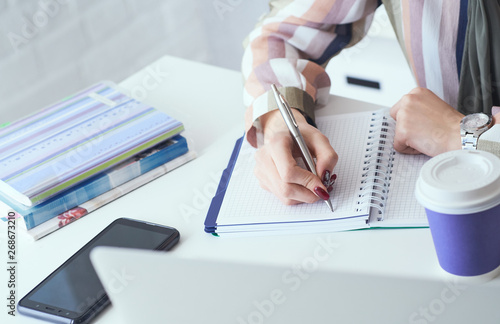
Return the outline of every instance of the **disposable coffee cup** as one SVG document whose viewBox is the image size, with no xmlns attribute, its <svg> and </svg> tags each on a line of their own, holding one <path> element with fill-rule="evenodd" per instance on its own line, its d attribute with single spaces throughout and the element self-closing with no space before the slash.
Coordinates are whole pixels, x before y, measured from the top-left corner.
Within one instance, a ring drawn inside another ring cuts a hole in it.
<svg viewBox="0 0 500 324">
<path fill-rule="evenodd" d="M 488 152 L 482 151 L 474 151 L 458 150 L 441 154 L 427 161 L 423 166 L 416 184 L 416 198 L 425 208 L 433 241 L 440 266 L 448 273 L 472 281 L 487 281 L 496 276 L 500 271 L 500 158 Z"/>
</svg>

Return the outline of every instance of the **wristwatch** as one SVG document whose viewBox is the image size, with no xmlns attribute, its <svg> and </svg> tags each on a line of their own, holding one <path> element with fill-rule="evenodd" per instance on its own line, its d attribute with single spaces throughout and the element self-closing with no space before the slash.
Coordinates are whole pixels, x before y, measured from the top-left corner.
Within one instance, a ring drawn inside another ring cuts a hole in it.
<svg viewBox="0 0 500 324">
<path fill-rule="evenodd" d="M 464 116 L 460 124 L 462 148 L 462 150 L 477 150 L 477 142 L 480 135 L 491 127 L 493 122 L 492 116 L 482 113 L 475 113 Z"/>
</svg>

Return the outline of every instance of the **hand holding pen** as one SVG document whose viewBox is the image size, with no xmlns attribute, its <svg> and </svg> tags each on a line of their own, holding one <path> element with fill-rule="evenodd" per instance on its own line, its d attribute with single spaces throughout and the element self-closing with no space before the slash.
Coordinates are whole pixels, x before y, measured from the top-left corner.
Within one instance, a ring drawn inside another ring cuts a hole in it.
<svg viewBox="0 0 500 324">
<path fill-rule="evenodd" d="M 316 166 L 311 168 L 317 175 L 298 166 L 294 156 L 304 156 L 291 134 L 279 110 L 272 111 L 260 117 L 264 139 L 264 145 L 259 147 L 256 156 L 257 163 L 255 173 L 262 187 L 276 195 L 284 204 L 311 203 L 317 201 L 318 197 L 326 201 L 331 200 L 328 191 L 332 190 L 336 176 L 331 173 L 337 161 L 337 155 L 331 146 L 327 138 L 316 128 L 308 124 L 302 114 L 295 109 L 290 109 L 298 127 L 306 144 L 311 156 L 316 159 Z M 282 104 L 281 99 L 278 103 Z"/>
</svg>

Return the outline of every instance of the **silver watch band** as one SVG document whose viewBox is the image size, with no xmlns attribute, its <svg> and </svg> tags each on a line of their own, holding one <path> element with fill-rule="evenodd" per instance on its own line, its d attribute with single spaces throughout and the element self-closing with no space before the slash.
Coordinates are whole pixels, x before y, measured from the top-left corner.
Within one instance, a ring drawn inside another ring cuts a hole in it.
<svg viewBox="0 0 500 324">
<path fill-rule="evenodd" d="M 465 150 L 475 150 L 477 149 L 477 145 L 478 137 L 474 136 L 474 134 L 472 133 L 465 133 L 465 136 L 462 136 L 462 149 Z"/>
</svg>

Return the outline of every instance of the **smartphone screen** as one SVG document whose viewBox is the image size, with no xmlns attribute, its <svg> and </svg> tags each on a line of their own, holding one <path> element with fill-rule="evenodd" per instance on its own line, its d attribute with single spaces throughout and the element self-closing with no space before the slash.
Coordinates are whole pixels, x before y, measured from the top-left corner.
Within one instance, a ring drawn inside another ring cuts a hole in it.
<svg viewBox="0 0 500 324">
<path fill-rule="evenodd" d="M 48 320 L 60 322 L 64 318 L 68 320 L 64 323 L 84 323 L 96 315 L 95 313 L 109 304 L 109 300 L 106 295 L 103 287 L 91 263 L 89 255 L 93 247 L 100 246 L 108 246 L 157 250 L 168 250 L 179 241 L 179 232 L 173 228 L 122 218 L 112 223 L 50 275 L 46 279 L 20 300 L 18 309 L 20 313 Z"/>
</svg>

